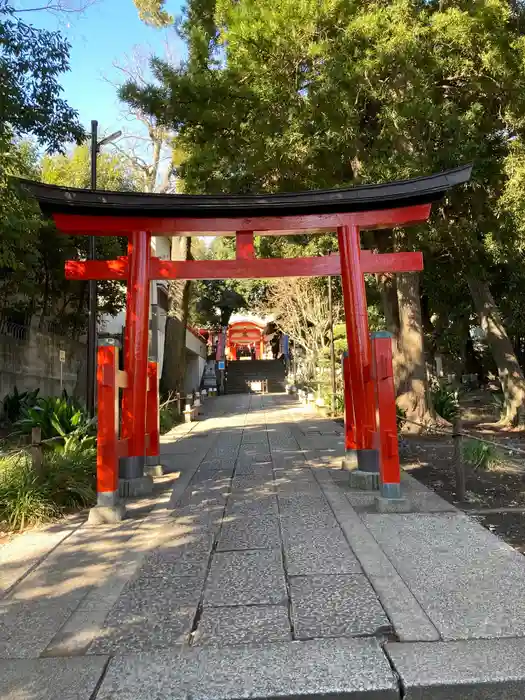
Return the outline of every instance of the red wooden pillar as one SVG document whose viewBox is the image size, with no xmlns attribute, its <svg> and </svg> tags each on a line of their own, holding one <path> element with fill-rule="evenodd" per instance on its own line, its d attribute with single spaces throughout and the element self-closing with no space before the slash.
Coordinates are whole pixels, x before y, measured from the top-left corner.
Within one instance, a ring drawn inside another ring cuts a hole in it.
<svg viewBox="0 0 525 700">
<path fill-rule="evenodd" d="M 377 446 L 375 442 L 375 409 L 374 386 L 372 380 L 371 350 L 369 334 L 365 287 L 360 258 L 360 241 L 359 228 L 355 226 L 338 227 L 338 238 L 341 263 L 341 274 L 345 312 L 345 321 L 348 341 L 350 374 L 355 423 L 355 437 L 358 467 L 361 471 L 377 472 L 379 468 Z"/>
<path fill-rule="evenodd" d="M 345 438 L 345 457 L 343 461 L 343 468 L 353 471 L 357 466 L 357 454 L 356 447 L 354 407 L 351 384 L 350 369 L 350 363 L 348 353 L 345 353 L 342 359 L 343 378 L 344 388 L 344 416 Z"/>
<path fill-rule="evenodd" d="M 122 418 L 122 437 L 128 439 L 129 443 L 128 457 L 121 459 L 121 477 L 125 479 L 139 478 L 143 476 L 146 451 L 145 439 L 146 431 L 146 407 L 149 323 L 149 267 L 151 256 L 151 235 L 146 231 L 134 231 L 130 236 L 128 246 L 128 273 L 126 319 L 126 339 L 125 370 L 128 376 L 128 387 L 124 392 Z"/>
<path fill-rule="evenodd" d="M 118 349 L 114 346 L 100 346 L 97 352 L 97 495 L 97 506 L 115 506 L 118 501 L 118 425 L 119 421 L 117 376 L 118 364 Z"/>
<path fill-rule="evenodd" d="M 158 464 L 160 455 L 160 446 L 159 405 L 159 389 L 158 362 L 150 361 L 148 365 L 147 413 L 146 416 L 146 431 L 149 437 L 146 453 L 148 460 L 148 464 Z"/>
<path fill-rule="evenodd" d="M 379 422 L 380 462 L 380 494 L 385 498 L 401 499 L 400 469 L 395 392 L 392 359 L 392 335 L 387 332 L 373 333 L 372 341 L 373 351 L 373 373 L 375 381 Z"/>
</svg>

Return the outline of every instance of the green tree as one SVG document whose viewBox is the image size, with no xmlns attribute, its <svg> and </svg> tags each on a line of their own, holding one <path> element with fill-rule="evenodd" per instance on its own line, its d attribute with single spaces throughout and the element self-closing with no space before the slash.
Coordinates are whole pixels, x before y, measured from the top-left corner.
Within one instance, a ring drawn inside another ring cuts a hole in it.
<svg viewBox="0 0 525 700">
<path fill-rule="evenodd" d="M 65 280 L 65 260 L 86 257 L 88 242 L 87 236 L 68 236 L 58 233 L 52 221 L 42 219 L 35 203 L 22 198 L 14 188 L 6 186 L 0 198 L 1 213 L 0 226 L 3 234 L 0 238 L 0 261 L 3 273 L 0 288 L 0 303 L 3 314 L 15 320 L 22 320 L 37 316 L 42 326 L 49 319 L 64 330 L 77 336 L 84 332 L 87 315 L 87 282 Z M 76 146 L 69 155 L 47 155 L 40 159 L 33 143 L 23 142 L 13 146 L 4 158 L 11 162 L 10 173 L 64 186 L 89 187 L 89 154 L 87 146 Z M 104 154 L 99 155 L 99 185 L 104 189 L 135 189 L 136 177 L 125 159 L 115 154 Z M 125 297 L 121 284 L 114 281 L 104 281 L 99 284 L 99 313 L 113 315 L 122 309 Z M 97 251 L 100 257 L 113 258 L 124 253 L 126 241 L 117 237 L 102 237 L 97 243 Z"/>
<path fill-rule="evenodd" d="M 0 0 L 0 151 L 8 150 L 12 136 L 33 136 L 50 151 L 63 150 L 65 144 L 72 141 L 80 142 L 84 137 L 84 132 L 78 120 L 77 114 L 61 97 L 60 75 L 69 69 L 69 44 L 57 33 L 32 27 L 15 15 L 12 7 L 4 0 Z"/>
<path fill-rule="evenodd" d="M 398 234 L 388 244 L 423 250 L 430 260 L 447 260 L 440 274 L 455 274 L 470 294 L 497 366 L 506 401 L 506 421 L 521 421 L 525 382 L 491 288 L 498 269 L 493 253 L 494 239 L 511 255 L 521 235 L 511 223 L 513 212 L 500 201 L 509 181 L 508 168 L 525 126 L 525 97 L 523 5 L 502 0 L 429 0 L 358 1 L 319 0 L 188 0 L 180 32 L 188 43 L 188 62 L 176 68 L 156 60 L 153 65 L 156 82 L 145 89 L 129 83 L 122 92 L 125 99 L 155 114 L 177 132 L 180 149 L 187 155 L 180 168 L 187 192 L 269 192 L 378 182 L 424 174 L 472 161 L 476 164 L 471 186 L 452 193 L 436 211 L 430 225 Z M 409 275 L 394 286 L 400 346 L 410 390 L 404 392 L 416 417 L 425 418 L 429 409 L 424 385 L 423 318 L 417 278 Z M 521 192 L 521 178 L 516 179 L 516 192 Z"/>
</svg>

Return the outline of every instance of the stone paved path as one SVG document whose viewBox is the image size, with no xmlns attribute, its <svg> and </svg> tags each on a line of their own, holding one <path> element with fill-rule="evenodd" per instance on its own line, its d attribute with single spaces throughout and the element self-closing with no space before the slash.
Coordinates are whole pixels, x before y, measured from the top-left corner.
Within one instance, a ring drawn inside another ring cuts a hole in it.
<svg viewBox="0 0 525 700">
<path fill-rule="evenodd" d="M 146 557 L 138 576 L 127 586 L 106 620 L 103 631 L 92 644 L 90 653 L 126 653 L 174 645 L 209 646 L 329 638 L 336 636 L 387 636 L 393 628 L 343 533 L 302 452 L 296 436 L 300 431 L 290 417 L 290 410 L 278 396 L 239 396 L 224 398 L 235 413 L 235 427 L 229 425 L 229 415 L 213 421 L 221 431 L 200 462 L 185 493 L 175 502 L 170 537 Z M 186 460 L 188 442 L 204 439 L 195 434 L 169 447 L 182 466 Z M 340 453 L 341 435 L 330 427 L 330 447 Z"/>
<path fill-rule="evenodd" d="M 162 439 L 163 462 L 169 474 L 158 482 L 158 497 L 133 504 L 130 519 L 116 526 L 87 527 L 79 520 L 28 541 L 21 554 L 13 543 L 0 552 L 0 700 L 154 700 L 158 699 L 207 700 L 287 697 L 449 700 L 522 699 L 525 695 L 525 558 L 410 478 L 404 477 L 405 488 L 414 504 L 413 514 L 383 515 L 373 512 L 374 493 L 350 491 L 347 474 L 339 469 L 344 446 L 340 426 L 315 416 L 284 396 L 234 395 L 207 400 L 204 420 L 179 426 Z"/>
</svg>

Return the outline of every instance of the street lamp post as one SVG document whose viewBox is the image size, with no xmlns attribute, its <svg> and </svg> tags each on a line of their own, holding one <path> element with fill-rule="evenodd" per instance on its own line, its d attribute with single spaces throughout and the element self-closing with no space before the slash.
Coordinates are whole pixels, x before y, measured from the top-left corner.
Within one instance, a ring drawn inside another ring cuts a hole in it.
<svg viewBox="0 0 525 700">
<path fill-rule="evenodd" d="M 95 415 L 95 391 L 96 369 L 97 327 L 97 287 L 96 280 L 89 280 L 88 309 L 87 348 L 87 369 L 86 402 L 88 411 L 91 417 Z M 103 145 L 120 137 L 122 132 L 118 131 L 103 139 L 98 142 L 98 120 L 91 120 L 91 190 L 97 190 L 97 155 Z M 88 260 L 96 260 L 96 236 L 89 236 Z"/>
</svg>

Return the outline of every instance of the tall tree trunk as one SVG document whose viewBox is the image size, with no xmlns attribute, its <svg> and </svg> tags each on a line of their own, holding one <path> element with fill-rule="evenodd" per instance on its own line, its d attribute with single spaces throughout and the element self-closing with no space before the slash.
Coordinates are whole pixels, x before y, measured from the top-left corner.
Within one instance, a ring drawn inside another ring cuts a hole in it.
<svg viewBox="0 0 525 700">
<path fill-rule="evenodd" d="M 388 331 L 392 333 L 397 340 L 400 328 L 396 281 L 396 277 L 391 273 L 377 273 L 376 278 L 380 290 L 382 305 Z M 394 242 L 393 231 L 388 229 L 382 229 L 374 232 L 374 241 L 379 253 L 383 253 L 394 252 Z"/>
<path fill-rule="evenodd" d="M 400 374 L 398 370 L 398 366 L 400 359 L 399 341 L 400 331 L 400 324 L 398 298 L 396 276 L 392 273 L 377 273 L 376 278 L 380 293 L 382 308 L 386 323 L 386 329 L 392 334 L 393 338 L 392 344 L 394 379 L 397 391 L 399 387 L 399 380 Z M 394 252 L 394 238 L 393 231 L 388 229 L 381 229 L 373 232 L 374 238 L 374 243 L 380 253 Z"/>
<path fill-rule="evenodd" d="M 169 283 L 169 306 L 165 330 L 163 367 L 160 382 L 160 394 L 166 396 L 171 392 L 182 392 L 186 367 L 186 326 L 188 319 L 188 313 L 191 285 L 190 281 L 182 280 L 174 280 Z M 187 260 L 191 258 L 191 237 L 173 237 L 172 242 L 171 260 Z"/>
<path fill-rule="evenodd" d="M 410 420 L 425 425 L 435 420 L 429 394 L 425 361 L 423 332 L 419 288 L 419 273 L 405 273 L 397 276 L 397 291 L 400 326 L 399 343 L 399 353 L 396 370 L 399 378 L 398 403 L 406 412 Z M 406 428 L 414 432 L 421 432 L 421 427 L 408 423 Z"/>
<path fill-rule="evenodd" d="M 505 402 L 501 423 L 508 425 L 522 425 L 525 421 L 525 379 L 506 331 L 498 309 L 487 282 L 472 278 L 467 278 L 475 309 L 479 318 L 481 327 L 485 331 L 487 341 L 497 367 Z"/>
</svg>

